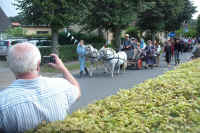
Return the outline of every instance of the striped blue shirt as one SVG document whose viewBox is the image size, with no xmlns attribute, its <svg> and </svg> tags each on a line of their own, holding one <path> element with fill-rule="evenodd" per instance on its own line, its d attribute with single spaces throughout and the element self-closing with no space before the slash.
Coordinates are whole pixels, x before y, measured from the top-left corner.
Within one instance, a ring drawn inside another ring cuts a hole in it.
<svg viewBox="0 0 200 133">
<path fill-rule="evenodd" d="M 61 78 L 53 78 L 39 77 L 32 80 L 26 80 L 20 79 L 15 81 L 7 88 L 0 91 L 0 132 L 11 133 L 23 132 L 29 129 L 34 128 L 43 121 L 50 122 L 59 120 L 63 120 L 67 115 L 69 110 L 69 107 L 75 102 L 78 97 L 78 89 L 70 83 L 65 79 Z"/>
</svg>

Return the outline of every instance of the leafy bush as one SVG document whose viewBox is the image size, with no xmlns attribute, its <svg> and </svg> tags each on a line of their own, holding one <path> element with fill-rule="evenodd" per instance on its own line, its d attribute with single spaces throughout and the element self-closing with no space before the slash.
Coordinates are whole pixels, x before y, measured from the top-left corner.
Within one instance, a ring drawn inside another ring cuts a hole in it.
<svg viewBox="0 0 200 133">
<path fill-rule="evenodd" d="M 157 132 L 162 133 L 196 133 L 200 131 L 200 64 L 200 60 L 196 60 L 182 65 L 175 70 L 167 72 L 167 73 L 154 79 L 147 80 L 143 83 L 138 85 L 134 88 L 129 90 L 122 90 L 115 95 L 109 97 L 103 100 L 98 100 L 95 104 L 91 104 L 85 109 L 79 110 L 68 116 L 65 120 L 47 124 L 42 124 L 34 131 L 37 133 L 67 133 L 71 132 L 82 133 L 95 133 L 112 132 L 119 133 L 123 132 L 130 133 L 153 133 Z"/>
<path fill-rule="evenodd" d="M 68 46 L 63 46 L 59 48 L 59 56 L 64 62 L 77 60 L 78 58 L 78 56 L 76 52 L 76 45 L 66 45 Z"/>
<path fill-rule="evenodd" d="M 15 28 L 10 28 L 6 31 L 9 36 L 16 37 L 20 37 L 24 36 L 26 31 L 22 30 L 24 29 L 20 27 L 13 27 Z"/>
</svg>

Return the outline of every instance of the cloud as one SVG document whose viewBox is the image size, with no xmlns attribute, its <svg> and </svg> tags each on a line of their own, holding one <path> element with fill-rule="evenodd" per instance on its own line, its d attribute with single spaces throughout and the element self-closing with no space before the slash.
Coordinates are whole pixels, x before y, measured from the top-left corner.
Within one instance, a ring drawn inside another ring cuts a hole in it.
<svg viewBox="0 0 200 133">
<path fill-rule="evenodd" d="M 6 15 L 10 17 L 11 16 L 16 16 L 18 12 L 16 9 L 16 7 L 12 4 L 16 1 L 14 0 L 0 0 L 0 7 L 2 8 Z"/>
<path fill-rule="evenodd" d="M 197 12 L 194 14 L 193 15 L 193 19 L 195 19 L 199 16 L 197 15 L 200 15 L 200 0 L 190 0 L 193 2 L 194 6 L 198 7 L 196 8 Z"/>
</svg>

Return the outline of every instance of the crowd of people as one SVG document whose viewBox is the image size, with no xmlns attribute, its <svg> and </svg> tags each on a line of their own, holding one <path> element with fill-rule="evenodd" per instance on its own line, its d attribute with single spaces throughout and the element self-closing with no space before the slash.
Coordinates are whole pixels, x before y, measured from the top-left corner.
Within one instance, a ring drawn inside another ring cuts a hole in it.
<svg viewBox="0 0 200 133">
<path fill-rule="evenodd" d="M 127 34 L 125 35 L 125 39 L 123 42 L 120 49 L 126 52 L 128 56 L 128 60 L 136 60 L 139 58 L 141 58 L 145 64 L 144 68 L 151 68 L 155 66 L 159 67 L 160 65 L 160 57 L 161 53 L 164 53 L 166 62 L 168 67 L 170 67 L 171 62 L 173 59 L 174 58 L 175 65 L 179 64 L 180 62 L 180 54 L 184 53 L 182 52 L 187 52 L 191 50 L 197 44 L 198 40 L 194 38 L 171 38 L 162 44 L 160 41 L 154 40 L 154 42 L 151 40 L 147 40 L 145 44 L 145 42 L 143 38 L 139 40 L 133 37 L 129 37 L 129 35 Z"/>
</svg>

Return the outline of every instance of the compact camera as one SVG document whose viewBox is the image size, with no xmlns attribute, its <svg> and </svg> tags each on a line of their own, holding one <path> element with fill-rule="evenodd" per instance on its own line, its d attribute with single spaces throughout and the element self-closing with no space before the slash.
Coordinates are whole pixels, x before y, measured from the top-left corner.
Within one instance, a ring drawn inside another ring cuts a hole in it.
<svg viewBox="0 0 200 133">
<path fill-rule="evenodd" d="M 54 56 L 42 56 L 42 64 L 54 63 L 55 64 L 56 63 L 55 58 Z"/>
</svg>

